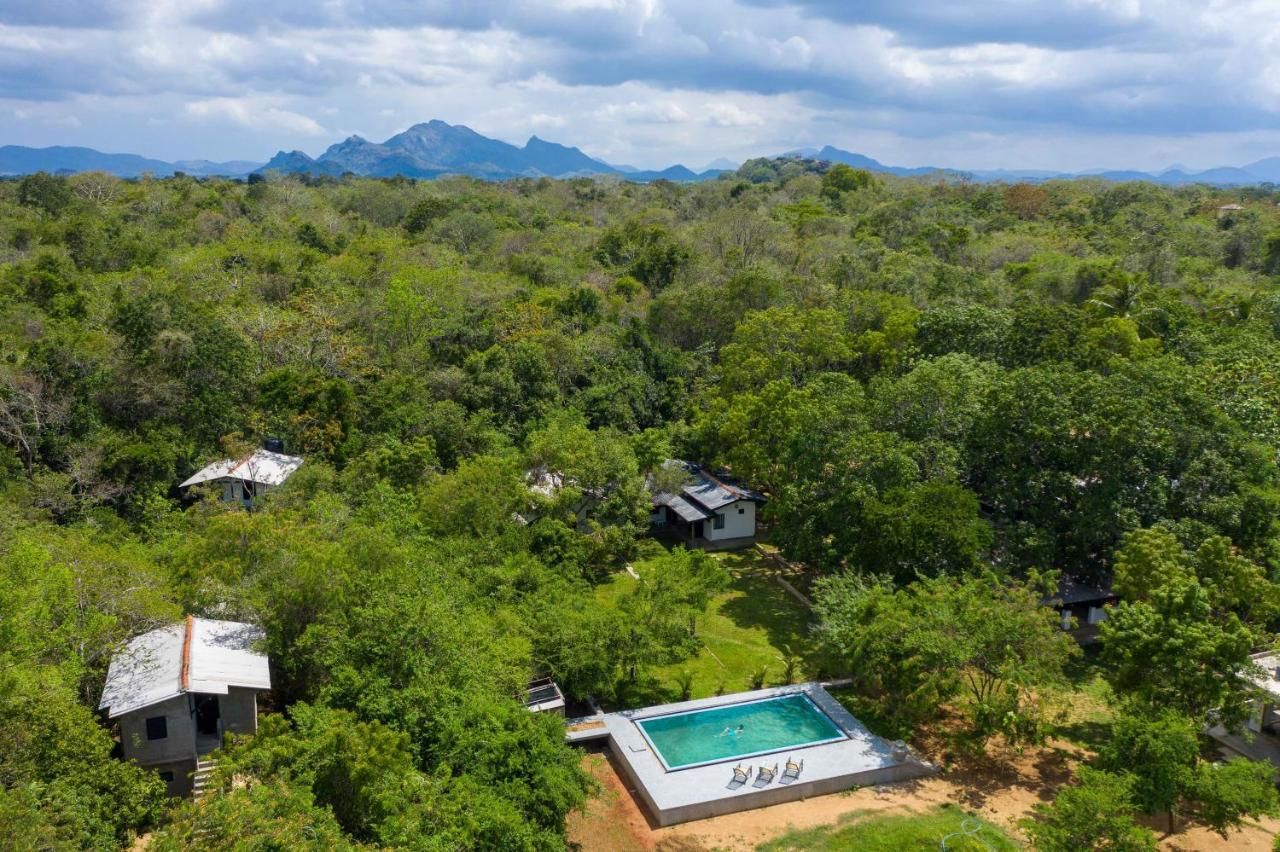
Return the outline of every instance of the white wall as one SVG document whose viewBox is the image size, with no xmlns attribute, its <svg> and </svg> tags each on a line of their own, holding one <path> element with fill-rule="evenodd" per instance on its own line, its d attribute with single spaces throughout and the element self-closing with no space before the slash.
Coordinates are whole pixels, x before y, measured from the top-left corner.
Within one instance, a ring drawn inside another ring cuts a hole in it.
<svg viewBox="0 0 1280 852">
<path fill-rule="evenodd" d="M 709 519 L 703 522 L 703 537 L 710 541 L 754 537 L 756 530 L 756 504 L 752 501 L 740 500 L 716 510 L 715 514 L 723 516 L 725 520 L 723 529 L 715 529 L 713 520 Z"/>
</svg>

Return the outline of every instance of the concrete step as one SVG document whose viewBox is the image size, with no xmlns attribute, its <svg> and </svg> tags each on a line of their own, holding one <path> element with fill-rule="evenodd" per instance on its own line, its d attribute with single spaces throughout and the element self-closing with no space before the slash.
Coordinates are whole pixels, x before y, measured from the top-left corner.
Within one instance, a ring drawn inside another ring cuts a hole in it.
<svg viewBox="0 0 1280 852">
<path fill-rule="evenodd" d="M 203 797 L 208 789 L 210 779 L 217 764 L 217 760 L 197 759 L 196 769 L 192 776 L 193 783 L 192 796 L 197 800 Z"/>
</svg>

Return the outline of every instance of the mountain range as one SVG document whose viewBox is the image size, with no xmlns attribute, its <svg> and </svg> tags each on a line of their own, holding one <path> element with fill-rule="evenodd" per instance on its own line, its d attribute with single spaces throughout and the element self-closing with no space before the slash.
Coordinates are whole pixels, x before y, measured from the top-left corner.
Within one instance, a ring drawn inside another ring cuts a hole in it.
<svg viewBox="0 0 1280 852">
<path fill-rule="evenodd" d="M 446 174 L 464 174 L 490 179 L 521 177 L 569 177 L 589 175 L 615 174 L 631 180 L 645 181 L 663 178 L 678 181 L 690 181 L 711 178 L 721 173 L 721 168 L 695 172 L 681 165 L 658 171 L 640 170 L 625 166 L 615 166 L 589 156 L 579 149 L 532 137 L 521 147 L 486 137 L 465 126 L 433 120 L 412 127 L 378 144 L 354 135 L 332 146 L 314 160 L 302 151 L 279 152 L 257 171 L 338 175 L 349 172 L 359 175 L 385 177 L 396 175 L 431 178 Z"/>
<path fill-rule="evenodd" d="M 1216 167 L 1199 172 L 1189 171 L 1181 166 L 1173 166 L 1160 172 L 1147 172 L 1135 170 L 1108 170 L 1100 169 L 1071 172 L 1032 169 L 962 170 L 934 166 L 916 167 L 889 166 L 864 155 L 839 149 L 829 145 L 822 148 L 804 148 L 787 152 L 782 156 L 804 156 L 832 162 L 839 162 L 874 172 L 904 176 L 916 176 L 935 173 L 963 176 L 980 181 L 1016 181 L 1039 182 L 1047 180 L 1093 177 L 1114 181 L 1148 181 L 1169 185 L 1201 183 L 1223 186 L 1253 185 L 1267 182 L 1280 184 L 1280 156 L 1266 158 L 1240 167 Z"/>
<path fill-rule="evenodd" d="M 434 120 L 413 126 L 378 144 L 355 135 L 331 146 L 315 159 L 303 151 L 280 151 L 267 162 L 189 160 L 169 162 L 126 153 L 110 154 L 83 147 L 48 147 L 0 146 L 0 175 L 26 174 L 38 171 L 59 172 L 107 171 L 122 177 L 136 177 L 146 173 L 165 176 L 180 172 L 196 176 L 244 177 L 252 173 L 279 172 L 338 176 L 349 172 L 360 176 L 432 178 L 447 174 L 464 174 L 486 179 L 612 175 L 622 179 L 644 182 L 661 179 L 684 182 L 708 180 L 736 167 L 733 162 L 720 157 L 698 172 L 679 164 L 662 170 L 642 170 L 593 158 L 579 149 L 532 136 L 522 147 L 484 136 L 467 127 Z M 1078 172 L 1009 169 L 968 171 L 936 166 L 908 167 L 886 165 L 868 156 L 830 146 L 796 149 L 779 156 L 801 156 L 842 163 L 880 173 L 908 176 L 935 174 L 984 181 L 1042 181 L 1055 178 L 1092 177 L 1118 181 L 1141 180 L 1170 185 L 1200 183 L 1227 186 L 1280 182 L 1280 157 L 1270 157 L 1240 167 L 1222 166 L 1195 173 L 1177 165 L 1156 173 L 1131 170 L 1093 170 Z"/>
</svg>

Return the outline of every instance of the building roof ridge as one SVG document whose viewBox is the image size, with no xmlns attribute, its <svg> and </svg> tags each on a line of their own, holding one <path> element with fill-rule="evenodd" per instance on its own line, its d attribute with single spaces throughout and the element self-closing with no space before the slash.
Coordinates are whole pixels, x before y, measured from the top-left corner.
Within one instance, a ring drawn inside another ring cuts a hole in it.
<svg viewBox="0 0 1280 852">
<path fill-rule="evenodd" d="M 194 626 L 194 617 L 188 613 L 185 620 L 184 641 L 183 639 L 180 681 L 180 686 L 183 692 L 189 691 L 191 645 Z"/>
</svg>

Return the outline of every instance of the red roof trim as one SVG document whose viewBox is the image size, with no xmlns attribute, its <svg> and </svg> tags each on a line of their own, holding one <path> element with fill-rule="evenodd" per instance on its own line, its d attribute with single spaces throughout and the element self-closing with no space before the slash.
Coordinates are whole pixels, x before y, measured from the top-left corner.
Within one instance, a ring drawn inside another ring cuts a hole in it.
<svg viewBox="0 0 1280 852">
<path fill-rule="evenodd" d="M 188 614 L 186 617 L 182 653 L 181 676 L 181 688 L 184 692 L 189 690 L 189 671 L 191 647 L 193 628 L 193 616 Z"/>
</svg>

